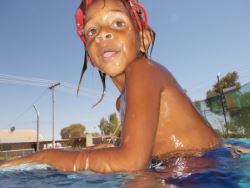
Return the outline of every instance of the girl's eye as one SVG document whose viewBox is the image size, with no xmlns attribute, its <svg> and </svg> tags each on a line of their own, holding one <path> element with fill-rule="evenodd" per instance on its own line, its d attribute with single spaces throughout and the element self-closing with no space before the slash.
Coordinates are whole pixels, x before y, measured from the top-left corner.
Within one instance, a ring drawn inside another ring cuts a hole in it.
<svg viewBox="0 0 250 188">
<path fill-rule="evenodd" d="M 122 29 L 125 28 L 126 24 L 125 22 L 121 20 L 118 20 L 114 22 L 113 25 L 114 27 L 118 29 Z"/>
<path fill-rule="evenodd" d="M 97 29 L 95 28 L 90 28 L 87 32 L 87 36 L 92 36 L 96 34 L 97 33 Z"/>
</svg>

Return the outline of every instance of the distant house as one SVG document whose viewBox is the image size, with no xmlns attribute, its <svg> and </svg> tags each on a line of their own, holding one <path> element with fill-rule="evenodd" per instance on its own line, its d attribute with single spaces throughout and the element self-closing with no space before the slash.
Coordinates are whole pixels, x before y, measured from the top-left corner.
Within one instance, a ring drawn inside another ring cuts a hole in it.
<svg viewBox="0 0 250 188">
<path fill-rule="evenodd" d="M 3 142 L 21 142 L 36 141 L 37 136 L 37 132 L 34 130 L 16 130 L 12 131 L 8 130 L 0 130 L 0 143 Z M 39 140 L 43 139 L 43 138 L 39 133 Z"/>
</svg>

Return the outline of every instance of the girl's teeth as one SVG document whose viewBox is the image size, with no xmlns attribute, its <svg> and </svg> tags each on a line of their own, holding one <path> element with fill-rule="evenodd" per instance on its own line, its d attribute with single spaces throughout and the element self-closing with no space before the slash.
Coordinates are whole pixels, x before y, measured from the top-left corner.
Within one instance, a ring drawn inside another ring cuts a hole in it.
<svg viewBox="0 0 250 188">
<path fill-rule="evenodd" d="M 103 56 L 105 58 L 111 57 L 111 56 L 115 54 L 115 52 L 111 51 L 113 52 L 105 52 Z"/>
</svg>

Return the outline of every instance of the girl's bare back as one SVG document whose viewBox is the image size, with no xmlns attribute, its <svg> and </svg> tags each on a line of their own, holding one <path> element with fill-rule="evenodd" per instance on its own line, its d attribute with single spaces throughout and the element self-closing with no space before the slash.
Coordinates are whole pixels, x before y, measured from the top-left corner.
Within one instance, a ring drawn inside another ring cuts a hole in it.
<svg viewBox="0 0 250 188">
<path fill-rule="evenodd" d="M 159 102 L 155 99 L 150 98 L 146 99 L 146 96 L 142 98 L 138 99 L 131 97 L 132 98 L 125 97 L 126 100 L 131 99 L 128 103 L 135 101 L 139 101 L 143 104 L 147 100 L 151 101 L 150 108 L 141 108 L 140 116 L 146 116 L 147 113 L 151 114 L 151 118 L 147 117 L 149 122 L 151 119 L 158 119 L 152 154 L 152 158 L 164 159 L 172 156 L 183 155 L 189 155 L 202 153 L 202 152 L 220 145 L 220 140 L 219 138 L 206 120 L 202 117 L 168 70 L 157 63 L 147 59 L 142 59 L 135 63 L 137 64 L 130 65 L 130 70 L 126 72 L 129 76 L 133 76 L 134 82 L 131 82 L 131 86 L 125 86 L 128 87 L 139 88 L 132 85 L 135 83 L 143 82 L 148 84 L 148 88 L 143 92 L 148 93 L 149 91 L 153 92 L 155 97 L 159 96 Z M 152 107 L 158 105 L 159 113 L 156 117 L 152 117 L 155 113 L 152 111 L 158 111 Z M 128 72 L 136 72 L 140 70 L 142 72 L 140 76 L 131 74 Z M 154 87 L 150 87 L 150 81 Z M 160 103 L 155 105 L 156 102 Z M 141 130 L 145 132 L 145 129 Z"/>
</svg>

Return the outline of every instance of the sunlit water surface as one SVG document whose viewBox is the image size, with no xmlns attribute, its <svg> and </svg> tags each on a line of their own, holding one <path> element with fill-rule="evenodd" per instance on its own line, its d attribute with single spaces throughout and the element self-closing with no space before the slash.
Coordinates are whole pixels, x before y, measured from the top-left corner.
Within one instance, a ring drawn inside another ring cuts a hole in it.
<svg viewBox="0 0 250 188">
<path fill-rule="evenodd" d="M 153 187 L 180 187 L 217 188 L 221 187 L 234 188 L 250 188 L 250 154 L 243 154 L 238 158 L 235 159 L 231 158 L 229 153 L 223 149 L 221 149 L 208 153 L 203 157 L 178 158 L 171 160 L 163 167 L 161 166 L 156 169 L 133 173 L 98 174 L 91 172 L 69 173 L 59 172 L 45 165 L 20 165 L 16 167 L 1 169 L 0 172 L 0 187 L 7 188 L 23 187 L 27 188 L 34 187 L 67 187 L 72 188 L 89 187 L 93 188 L 98 187 L 108 188 L 125 187 Z M 224 142 L 235 145 L 250 148 L 250 139 L 229 139 Z"/>
</svg>

